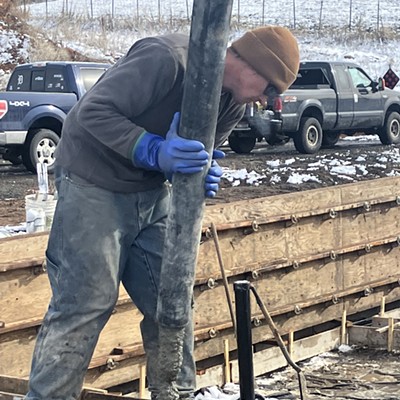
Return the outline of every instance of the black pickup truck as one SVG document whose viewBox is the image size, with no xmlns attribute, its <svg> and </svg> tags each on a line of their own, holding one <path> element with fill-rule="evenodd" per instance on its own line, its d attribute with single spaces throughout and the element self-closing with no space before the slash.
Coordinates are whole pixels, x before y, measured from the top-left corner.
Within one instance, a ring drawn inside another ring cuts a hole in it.
<svg viewBox="0 0 400 400">
<path fill-rule="evenodd" d="M 54 151 L 60 138 L 62 126 L 67 114 L 76 103 L 99 78 L 109 66 L 109 64 L 82 62 L 38 62 L 17 66 L 12 73 L 5 92 L 0 92 L 0 152 L 4 159 L 16 164 L 23 163 L 29 171 L 36 172 L 36 166 L 38 162 L 47 163 L 49 172 L 52 171 L 54 160 Z"/>
<path fill-rule="evenodd" d="M 351 135 L 358 132 L 369 134 L 378 134 L 383 144 L 400 144 L 400 92 L 386 88 L 382 79 L 374 82 L 357 64 L 346 62 L 302 62 L 296 80 L 286 92 L 268 102 L 267 108 L 259 112 L 250 105 L 244 117 L 238 124 L 229 138 L 230 147 L 237 153 L 249 153 L 258 141 L 265 139 L 270 144 L 283 143 L 293 139 L 296 149 L 301 153 L 316 153 L 320 148 L 333 146 L 339 139 L 340 134 Z"/>
</svg>

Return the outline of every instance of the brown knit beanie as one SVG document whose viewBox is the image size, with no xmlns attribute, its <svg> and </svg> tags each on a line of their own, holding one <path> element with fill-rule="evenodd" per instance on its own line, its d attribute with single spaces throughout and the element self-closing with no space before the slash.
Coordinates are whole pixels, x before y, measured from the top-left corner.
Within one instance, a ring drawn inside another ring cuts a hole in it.
<svg viewBox="0 0 400 400">
<path fill-rule="evenodd" d="M 296 79 L 299 67 L 299 51 L 297 42 L 295 38 L 287 28 L 276 26 L 266 26 L 249 31 L 240 38 L 232 43 L 231 47 L 237 52 L 239 56 L 249 64 L 255 71 L 273 84 L 280 93 L 284 92 Z"/>
</svg>

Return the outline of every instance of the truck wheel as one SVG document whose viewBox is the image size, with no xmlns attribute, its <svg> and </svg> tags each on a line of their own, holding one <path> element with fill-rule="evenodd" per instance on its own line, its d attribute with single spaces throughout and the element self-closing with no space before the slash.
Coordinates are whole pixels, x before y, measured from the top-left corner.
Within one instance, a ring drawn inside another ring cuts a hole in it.
<svg viewBox="0 0 400 400">
<path fill-rule="evenodd" d="M 324 132 L 323 131 L 322 139 L 322 143 L 321 147 L 324 148 L 331 147 L 335 145 L 338 141 L 340 136 L 340 132 L 328 131 Z"/>
<path fill-rule="evenodd" d="M 308 154 L 313 154 L 317 152 L 321 148 L 322 140 L 322 130 L 321 126 L 319 122 L 316 118 L 310 117 L 305 117 L 301 119 L 299 131 L 293 136 L 294 144 L 297 151 L 301 153 Z"/>
<path fill-rule="evenodd" d="M 396 144 L 400 143 L 400 114 L 397 112 L 391 112 L 388 116 L 382 131 L 379 136 L 380 136 L 381 143 L 387 145 L 392 144 Z"/>
<path fill-rule="evenodd" d="M 36 174 L 36 165 L 38 162 L 47 163 L 48 172 L 53 172 L 55 159 L 54 154 L 55 150 L 60 138 L 54 131 L 47 129 L 38 129 L 30 132 L 27 140 L 24 146 L 22 157 L 23 163 L 28 170 Z"/>
<path fill-rule="evenodd" d="M 239 154 L 247 154 L 251 152 L 255 146 L 256 142 L 256 138 L 250 137 L 246 137 L 244 136 L 242 137 L 236 133 L 233 133 L 229 136 L 228 141 L 230 146 L 233 151 Z"/>
</svg>

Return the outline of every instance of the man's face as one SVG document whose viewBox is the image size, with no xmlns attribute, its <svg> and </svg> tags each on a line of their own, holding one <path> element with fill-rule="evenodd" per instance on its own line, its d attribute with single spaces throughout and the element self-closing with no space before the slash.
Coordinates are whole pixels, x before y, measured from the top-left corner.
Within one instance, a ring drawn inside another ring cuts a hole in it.
<svg viewBox="0 0 400 400">
<path fill-rule="evenodd" d="M 240 72 L 235 86 L 231 88 L 231 92 L 235 101 L 240 104 L 244 104 L 257 101 L 264 105 L 266 103 L 267 97 L 264 93 L 270 82 L 260 75 L 249 65 L 245 65 Z"/>
</svg>

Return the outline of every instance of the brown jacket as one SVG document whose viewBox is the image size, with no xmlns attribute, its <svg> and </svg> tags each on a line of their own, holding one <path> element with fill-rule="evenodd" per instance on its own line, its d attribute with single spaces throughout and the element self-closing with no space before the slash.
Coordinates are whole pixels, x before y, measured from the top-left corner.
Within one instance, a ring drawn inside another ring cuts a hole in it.
<svg viewBox="0 0 400 400">
<path fill-rule="evenodd" d="M 75 106 L 68 115 L 64 124 L 62 135 L 56 154 L 57 164 L 101 187 L 115 192 L 133 192 L 149 190 L 161 185 L 165 180 L 164 174 L 158 172 L 139 169 L 132 164 L 132 150 L 137 140 L 144 130 L 165 137 L 175 112 L 180 110 L 183 92 L 183 84 L 187 61 L 188 37 L 180 34 L 170 34 L 163 36 L 143 39 L 135 43 L 126 55 L 107 71 L 99 81 Z M 229 93 L 222 93 L 220 103 L 215 143 L 215 148 L 223 143 L 243 114 L 244 107 L 234 102 Z"/>
</svg>

